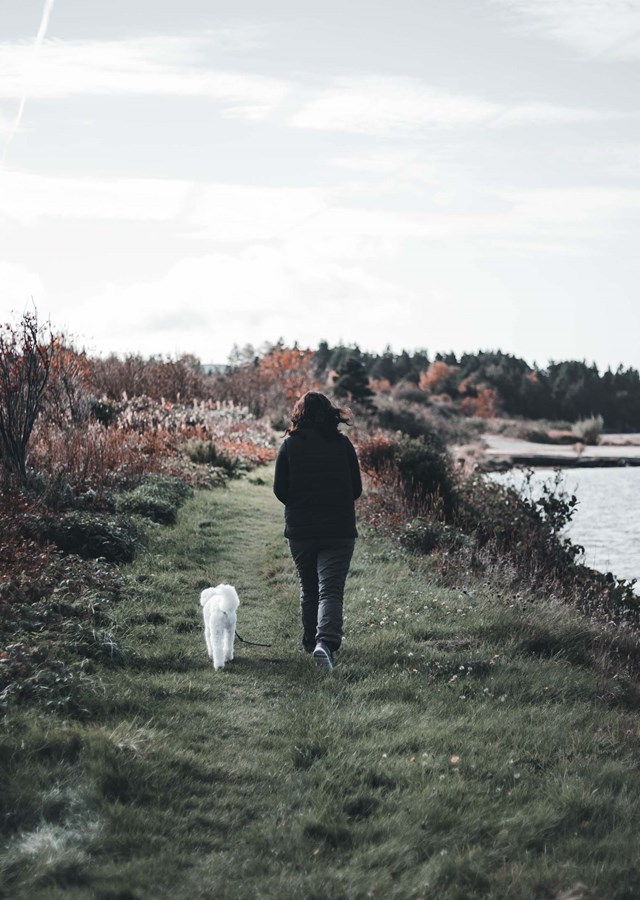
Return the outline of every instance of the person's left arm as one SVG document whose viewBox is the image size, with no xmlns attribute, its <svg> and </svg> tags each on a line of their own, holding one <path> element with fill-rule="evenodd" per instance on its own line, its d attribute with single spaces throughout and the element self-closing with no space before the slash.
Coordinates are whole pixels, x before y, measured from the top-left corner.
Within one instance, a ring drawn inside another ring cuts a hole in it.
<svg viewBox="0 0 640 900">
<path fill-rule="evenodd" d="M 289 483 L 289 464 L 287 450 L 286 441 L 281 444 L 276 460 L 275 472 L 273 490 L 276 497 L 284 504 L 286 504 L 288 495 Z"/>
</svg>

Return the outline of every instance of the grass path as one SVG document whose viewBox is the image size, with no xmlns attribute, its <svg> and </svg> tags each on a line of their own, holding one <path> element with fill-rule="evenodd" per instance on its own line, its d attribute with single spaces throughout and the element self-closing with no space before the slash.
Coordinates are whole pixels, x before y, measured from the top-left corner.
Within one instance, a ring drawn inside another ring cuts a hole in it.
<svg viewBox="0 0 640 900">
<path fill-rule="evenodd" d="M 17 714 L 10 724 L 22 750 L 9 756 L 12 789 L 31 812 L 31 826 L 8 844 L 0 870 L 4 897 L 134 900 L 145 898 L 432 898 L 558 898 L 573 888 L 572 899 L 640 897 L 638 846 L 640 783 L 637 770 L 639 731 L 634 688 L 603 674 L 589 628 L 571 612 L 502 595 L 494 578 L 466 573 L 458 585 L 443 587 L 427 560 L 407 556 L 372 533 L 359 540 L 347 589 L 346 641 L 333 676 L 316 673 L 309 658 L 298 652 L 297 587 L 282 530 L 281 509 L 266 482 L 234 481 L 226 491 L 200 492 L 182 509 L 177 527 L 153 530 L 149 549 L 130 569 L 130 597 L 114 608 L 112 630 L 122 651 L 122 664 L 99 669 L 87 692 L 86 713 L 74 720 Z M 197 598 L 202 587 L 222 581 L 235 583 L 241 599 L 238 628 L 244 638 L 273 642 L 271 649 L 236 644 L 236 661 L 215 674 L 205 652 Z"/>
</svg>

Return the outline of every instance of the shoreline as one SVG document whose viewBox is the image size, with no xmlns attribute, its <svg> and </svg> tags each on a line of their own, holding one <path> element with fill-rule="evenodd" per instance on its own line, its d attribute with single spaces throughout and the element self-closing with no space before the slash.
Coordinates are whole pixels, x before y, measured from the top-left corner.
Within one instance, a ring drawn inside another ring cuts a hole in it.
<svg viewBox="0 0 640 900">
<path fill-rule="evenodd" d="M 459 448 L 459 457 L 463 460 L 469 456 L 469 449 L 477 467 L 484 471 L 504 471 L 514 467 L 539 468 L 607 468 L 633 466 L 640 466 L 640 435 L 605 436 L 605 441 L 609 438 L 611 442 L 590 446 L 577 443 L 570 445 L 551 445 L 492 434 L 483 434 L 479 443 L 470 448 Z M 621 437 L 625 437 L 625 444 L 620 441 Z"/>
</svg>

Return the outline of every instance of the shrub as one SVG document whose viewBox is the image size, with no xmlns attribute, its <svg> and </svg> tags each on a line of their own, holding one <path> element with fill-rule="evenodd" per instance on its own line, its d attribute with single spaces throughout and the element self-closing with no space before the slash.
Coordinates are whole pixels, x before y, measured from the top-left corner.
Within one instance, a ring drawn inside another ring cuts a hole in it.
<svg viewBox="0 0 640 900">
<path fill-rule="evenodd" d="M 192 488 L 180 478 L 163 475 L 159 475 L 154 474 L 146 477 L 144 486 L 153 491 L 159 496 L 166 498 L 168 502 L 174 503 L 178 507 L 191 497 L 193 493 Z"/>
<path fill-rule="evenodd" d="M 378 434 L 360 441 L 357 443 L 357 451 L 360 464 L 363 470 L 376 480 L 385 467 L 392 463 L 394 459 L 395 447 L 395 442 L 390 436 Z"/>
<path fill-rule="evenodd" d="M 378 424 L 382 427 L 394 431 L 399 430 L 411 437 L 425 436 L 432 444 L 438 438 L 442 445 L 457 444 L 471 441 L 488 428 L 486 423 L 494 420 L 478 419 L 463 415 L 448 397 L 443 404 L 439 397 L 426 394 L 417 390 L 423 399 L 419 403 L 412 397 L 402 395 L 401 399 L 391 400 L 384 398 L 377 403 L 379 411 L 376 417 Z"/>
<path fill-rule="evenodd" d="M 604 421 L 602 416 L 599 415 L 577 421 L 572 427 L 572 432 L 578 440 L 587 445 L 595 445 L 599 443 L 600 436 L 602 432 Z"/>
<path fill-rule="evenodd" d="M 140 515 L 162 524 L 175 524 L 177 517 L 177 510 L 191 493 L 190 488 L 179 479 L 165 476 L 152 476 L 133 490 L 120 495 L 117 499 L 116 506 L 119 512 Z"/>
<path fill-rule="evenodd" d="M 51 542 L 66 553 L 74 554 L 86 559 L 94 559 L 103 558 L 110 562 L 131 562 L 141 541 L 141 535 L 130 519 L 122 516 L 109 516 L 101 514 L 79 511 L 71 511 L 57 518 L 45 517 L 41 519 L 34 518 L 31 524 L 34 531 L 33 537 Z"/>
<path fill-rule="evenodd" d="M 414 382 L 408 381 L 400 381 L 394 388 L 392 393 L 393 399 L 397 402 L 405 401 L 425 406 L 430 404 L 430 396 L 418 387 Z"/>
<path fill-rule="evenodd" d="M 544 484 L 541 495 L 534 498 L 529 475 L 520 491 L 511 486 L 490 481 L 482 476 L 473 476 L 462 482 L 459 488 L 460 503 L 455 520 L 466 533 L 472 533 L 481 547 L 490 542 L 502 552 L 516 555 L 522 566 L 526 568 L 527 558 L 537 561 L 544 558 L 549 567 L 580 555 L 581 549 L 562 536 L 562 532 L 573 516 L 577 502 L 576 497 L 565 492 L 559 472 L 553 484 Z"/>
<path fill-rule="evenodd" d="M 406 438 L 392 439 L 380 434 L 359 443 L 358 454 L 363 470 L 372 477 L 374 483 L 398 481 L 408 510 L 414 515 L 430 510 L 437 515 L 441 514 L 447 519 L 456 507 L 456 495 L 452 471 L 451 459 L 438 440 L 432 445 L 424 438 Z"/>
<path fill-rule="evenodd" d="M 104 399 L 93 401 L 90 407 L 91 415 L 99 422 L 105 426 L 113 425 L 116 421 L 122 409 L 115 403 Z"/>
<path fill-rule="evenodd" d="M 177 507 L 166 499 L 158 496 L 144 485 L 124 494 L 117 499 L 116 508 L 121 513 L 139 515 L 161 524 L 174 525 L 177 520 Z"/>
<path fill-rule="evenodd" d="M 26 466 L 27 447 L 36 421 L 46 403 L 46 392 L 50 379 L 56 347 L 56 340 L 50 330 L 47 334 L 39 324 L 35 315 L 26 313 L 17 327 L 7 324 L 0 327 L 0 462 L 7 473 L 17 478 L 24 485 L 27 477 Z"/>
<path fill-rule="evenodd" d="M 455 550 L 470 546 L 472 542 L 470 538 L 457 528 L 443 523 L 423 518 L 416 518 L 407 523 L 400 534 L 400 541 L 403 546 L 415 553 L 427 554 L 436 549 Z"/>
<path fill-rule="evenodd" d="M 414 496 L 420 504 L 428 500 L 437 506 L 441 506 L 445 517 L 449 517 L 456 505 L 456 496 L 452 473 L 451 460 L 447 452 L 429 443 L 423 438 L 404 438 L 398 442 L 395 458 L 396 464 L 409 492 Z"/>
<path fill-rule="evenodd" d="M 421 413 L 407 405 L 397 403 L 383 407 L 375 414 L 380 427 L 393 431 L 399 431 L 411 438 L 421 437 L 432 446 L 444 452 L 445 445 L 444 441 L 439 433 L 433 426 Z"/>
<path fill-rule="evenodd" d="M 209 397 L 214 383 L 202 373 L 200 361 L 191 355 L 184 355 L 177 358 L 165 357 L 152 357 L 148 359 L 135 355 L 129 355 L 123 358 L 112 355 L 105 359 L 91 359 L 90 364 L 90 380 L 95 392 L 117 401 L 125 394 L 131 396 L 145 394 L 158 400 L 164 398 L 175 401 L 181 398 Z"/>
<path fill-rule="evenodd" d="M 189 459 L 194 463 L 210 465 L 225 470 L 228 476 L 232 477 L 237 473 L 239 465 L 239 460 L 225 452 L 218 449 L 213 441 L 209 440 L 192 440 L 185 445 L 185 452 Z"/>
<path fill-rule="evenodd" d="M 557 432 L 553 433 L 543 428 L 539 428 L 528 426 L 518 428 L 517 435 L 518 438 L 536 443 L 552 445 L 567 445 L 574 444 L 576 440 L 576 436 L 572 433 Z"/>
<path fill-rule="evenodd" d="M 64 482 L 76 493 L 90 489 L 97 491 L 137 478 L 157 466 L 156 459 L 165 447 L 162 437 L 152 433 L 140 434 L 124 431 L 118 428 L 106 428 L 97 422 L 90 422 L 83 427 L 73 426 L 63 429 L 42 421 L 35 429 L 30 456 L 30 463 L 41 478 L 49 485 L 54 486 L 63 477 Z"/>
</svg>

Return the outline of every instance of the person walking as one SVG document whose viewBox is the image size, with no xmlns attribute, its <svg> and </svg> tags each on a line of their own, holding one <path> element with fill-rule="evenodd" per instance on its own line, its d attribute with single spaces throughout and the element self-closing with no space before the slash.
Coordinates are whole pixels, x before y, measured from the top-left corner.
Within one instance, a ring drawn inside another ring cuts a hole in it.
<svg viewBox="0 0 640 900">
<path fill-rule="evenodd" d="M 357 534 L 354 502 L 362 493 L 361 474 L 355 450 L 348 437 L 339 431 L 339 424 L 350 424 L 347 412 L 336 406 L 321 392 L 309 391 L 296 402 L 291 414 L 291 424 L 277 456 L 273 489 L 276 496 L 284 505 L 285 532 L 300 584 L 300 608 L 303 633 L 302 644 L 305 651 L 313 654 L 316 665 L 329 671 L 333 669 L 333 658 L 342 641 L 344 587 L 355 545 Z"/>
</svg>

